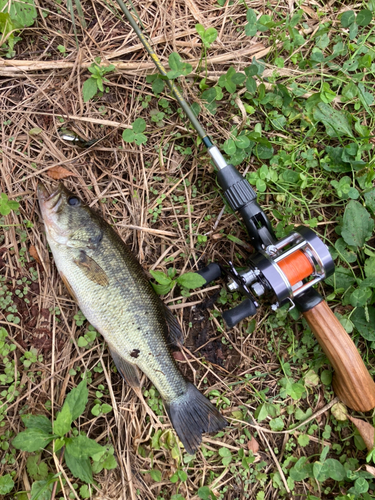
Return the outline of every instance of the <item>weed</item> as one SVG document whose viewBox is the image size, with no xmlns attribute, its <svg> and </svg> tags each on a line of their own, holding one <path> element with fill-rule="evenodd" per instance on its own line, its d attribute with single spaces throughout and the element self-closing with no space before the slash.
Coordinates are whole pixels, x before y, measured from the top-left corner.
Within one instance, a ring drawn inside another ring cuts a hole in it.
<svg viewBox="0 0 375 500">
<path fill-rule="evenodd" d="M 27 430 L 20 433 L 13 439 L 12 444 L 15 448 L 29 452 L 38 452 L 47 447 L 51 443 L 55 454 L 64 447 L 64 457 L 65 463 L 73 476 L 88 484 L 93 484 L 93 475 L 104 469 L 114 469 L 117 465 L 113 455 L 114 449 L 110 446 L 105 448 L 92 439 L 72 428 L 72 424 L 85 410 L 88 399 L 87 381 L 84 380 L 68 394 L 62 407 L 53 423 L 45 415 L 37 415 L 25 414 L 22 419 Z M 35 479 L 41 476 L 42 481 L 36 481 L 45 485 L 56 480 L 55 476 L 48 472 L 46 463 L 40 462 L 40 455 L 28 459 L 28 468 L 32 470 Z M 71 433 L 71 437 L 66 435 Z"/>
<path fill-rule="evenodd" d="M 0 193 L 0 214 L 4 216 L 8 215 L 12 210 L 17 210 L 19 207 L 19 203 L 16 201 L 9 200 L 7 195 L 4 193 Z"/>
<path fill-rule="evenodd" d="M 131 129 L 127 129 L 123 131 L 122 137 L 124 141 L 129 143 L 134 142 L 138 145 L 143 144 L 147 142 L 147 137 L 143 133 L 146 129 L 146 124 L 145 120 L 141 118 L 137 118 L 133 123 Z"/>
<path fill-rule="evenodd" d="M 101 60 L 100 58 L 96 58 L 94 63 L 92 63 L 88 70 L 91 74 L 91 77 L 84 82 L 82 89 L 83 96 L 84 102 L 87 102 L 95 96 L 99 92 L 105 92 L 104 83 L 109 81 L 103 76 L 115 70 L 115 65 L 100 66 Z"/>
<path fill-rule="evenodd" d="M 175 268 L 168 268 L 167 274 L 161 271 L 157 271 L 151 270 L 150 273 L 155 280 L 159 284 L 152 283 L 154 290 L 160 295 L 164 295 L 170 292 L 174 288 L 176 284 L 180 285 L 183 293 L 185 289 L 185 294 L 191 289 L 198 288 L 207 283 L 199 274 L 191 272 L 185 273 L 175 278 L 176 272 Z"/>
</svg>

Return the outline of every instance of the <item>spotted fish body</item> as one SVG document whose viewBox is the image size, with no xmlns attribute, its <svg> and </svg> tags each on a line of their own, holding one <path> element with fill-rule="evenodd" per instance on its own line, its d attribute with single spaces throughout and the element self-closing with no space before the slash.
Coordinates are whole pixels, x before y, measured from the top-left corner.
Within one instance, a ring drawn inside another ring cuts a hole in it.
<svg viewBox="0 0 375 500">
<path fill-rule="evenodd" d="M 177 433 L 189 453 L 194 453 L 201 442 L 202 433 L 216 431 L 226 425 L 226 421 L 205 397 L 190 383 L 180 373 L 168 348 L 168 338 L 177 338 L 181 335 L 177 321 L 156 294 L 135 257 L 113 229 L 99 216 L 85 205 L 72 193 L 61 185 L 50 196 L 43 187 L 38 186 L 38 196 L 48 241 L 61 277 L 87 319 L 105 338 L 118 369 L 131 386 L 139 388 L 138 368 L 149 378 L 158 390 Z"/>
</svg>

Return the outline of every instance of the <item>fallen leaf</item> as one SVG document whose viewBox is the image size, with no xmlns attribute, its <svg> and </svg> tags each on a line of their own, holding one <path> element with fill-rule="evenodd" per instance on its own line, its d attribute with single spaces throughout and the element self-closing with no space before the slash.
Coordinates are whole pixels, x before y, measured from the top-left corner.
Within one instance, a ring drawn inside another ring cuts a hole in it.
<svg viewBox="0 0 375 500">
<path fill-rule="evenodd" d="M 60 180 L 66 178 L 70 176 L 77 176 L 77 174 L 71 172 L 65 168 L 61 166 L 55 166 L 57 167 L 53 167 L 48 170 L 47 169 L 47 173 L 52 179 L 56 180 Z"/>
<path fill-rule="evenodd" d="M 366 471 L 371 474 L 375 477 L 375 467 L 369 466 L 370 465 L 365 465 Z"/>
<path fill-rule="evenodd" d="M 28 133 L 30 134 L 28 135 L 37 135 L 44 131 L 41 128 L 37 127 L 30 129 Z"/>
<path fill-rule="evenodd" d="M 347 420 L 348 415 L 347 414 L 347 409 L 342 403 L 338 403 L 334 405 L 333 404 L 331 411 L 332 415 L 339 421 L 343 421 Z"/>
<path fill-rule="evenodd" d="M 259 445 L 256 439 L 252 436 L 250 441 L 247 442 L 247 446 L 248 450 L 252 451 L 253 453 L 257 453 L 259 449 Z"/>
<path fill-rule="evenodd" d="M 30 256 L 34 258 L 39 264 L 41 264 L 41 260 L 40 259 L 35 246 L 31 245 L 29 248 L 29 252 Z"/>
<path fill-rule="evenodd" d="M 374 448 L 374 444 L 375 430 L 373 426 L 367 422 L 350 416 L 348 414 L 348 417 L 353 424 L 355 425 L 359 432 L 368 450 L 370 451 Z"/>
<path fill-rule="evenodd" d="M 174 359 L 180 361 L 185 361 L 185 359 L 181 351 L 174 351 L 172 354 Z"/>
</svg>

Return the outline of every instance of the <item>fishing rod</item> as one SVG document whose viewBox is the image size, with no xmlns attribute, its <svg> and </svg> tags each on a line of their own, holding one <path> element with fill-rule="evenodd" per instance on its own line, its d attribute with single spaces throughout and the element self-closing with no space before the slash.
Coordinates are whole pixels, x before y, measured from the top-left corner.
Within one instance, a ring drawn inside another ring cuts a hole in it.
<svg viewBox="0 0 375 500">
<path fill-rule="evenodd" d="M 335 371 L 332 384 L 336 395 L 348 406 L 357 411 L 368 411 L 375 407 L 375 384 L 364 363 L 354 343 L 321 295 L 312 287 L 334 273 L 334 263 L 327 247 L 314 231 L 304 226 L 299 226 L 281 240 L 277 239 L 268 218 L 257 202 L 257 196 L 250 184 L 233 165 L 229 164 L 219 150 L 212 142 L 174 82 L 167 77 L 167 72 L 142 31 L 122 0 L 116 0 L 119 6 L 147 51 L 174 96 L 202 140 L 217 170 L 217 177 L 226 199 L 233 211 L 240 214 L 246 227 L 252 245 L 257 251 L 249 257 L 248 269 L 238 272 L 231 262 L 229 270 L 213 262 L 198 272 L 208 283 L 225 275 L 228 280 L 227 287 L 231 292 L 240 291 L 245 298 L 239 305 L 226 311 L 222 315 L 225 322 L 230 329 L 242 320 L 255 314 L 261 300 L 268 302 L 273 310 L 289 302 L 292 308 L 296 306 L 302 313 Z"/>
</svg>

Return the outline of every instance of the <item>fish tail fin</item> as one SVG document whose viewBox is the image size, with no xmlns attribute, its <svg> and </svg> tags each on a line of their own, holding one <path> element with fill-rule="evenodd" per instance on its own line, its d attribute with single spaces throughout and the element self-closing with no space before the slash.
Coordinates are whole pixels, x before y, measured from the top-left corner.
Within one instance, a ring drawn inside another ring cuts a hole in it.
<svg viewBox="0 0 375 500">
<path fill-rule="evenodd" d="M 167 412 L 172 424 L 175 429 L 178 436 L 189 454 L 193 454 L 197 451 L 202 439 L 202 434 L 208 432 L 215 432 L 225 427 L 228 423 L 221 414 L 203 394 L 190 382 L 186 382 L 187 386 L 186 392 L 176 399 L 168 403 L 164 403 Z"/>
</svg>

